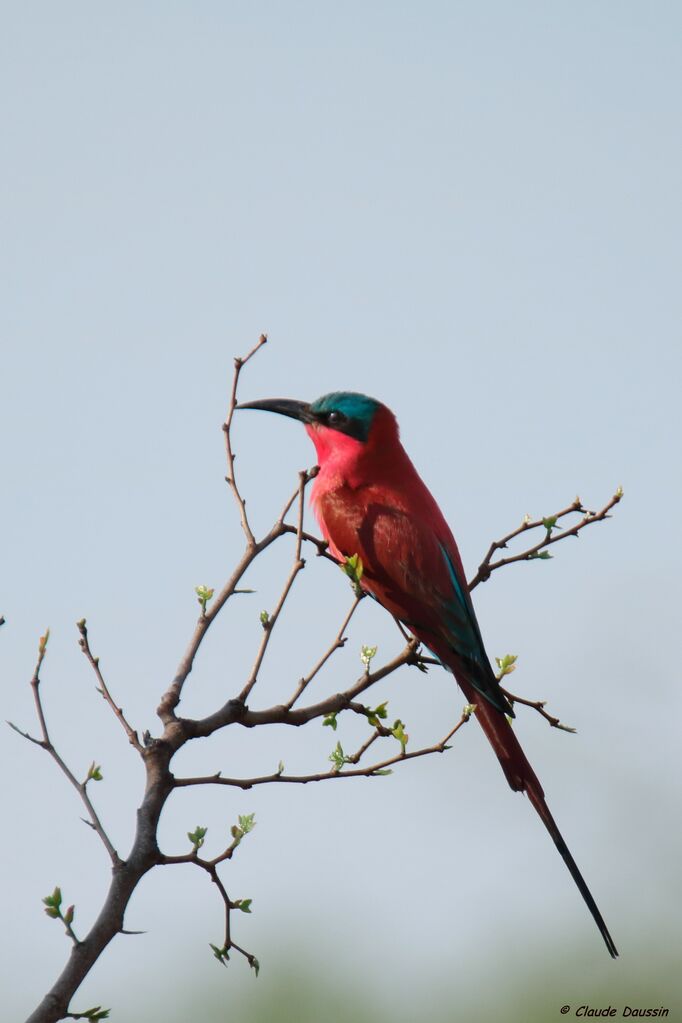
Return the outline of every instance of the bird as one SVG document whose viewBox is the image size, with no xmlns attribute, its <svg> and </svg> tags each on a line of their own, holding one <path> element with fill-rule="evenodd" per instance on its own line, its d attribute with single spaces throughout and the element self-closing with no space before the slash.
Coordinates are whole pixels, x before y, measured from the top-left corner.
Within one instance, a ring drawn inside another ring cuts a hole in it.
<svg viewBox="0 0 682 1023">
<path fill-rule="evenodd" d="M 237 408 L 269 411 L 301 422 L 315 446 L 319 468 L 311 492 L 311 504 L 330 553 L 342 564 L 357 555 L 363 568 L 359 584 L 414 635 L 453 674 L 492 747 L 511 789 L 525 793 L 553 840 L 587 906 L 613 959 L 619 954 L 594 899 L 546 803 L 544 791 L 519 742 L 511 723 L 515 710 L 503 692 L 486 653 L 456 541 L 440 509 L 402 445 L 396 416 L 386 405 L 360 392 L 339 391 L 326 394 L 311 403 L 277 397 L 238 404 Z"/>
</svg>

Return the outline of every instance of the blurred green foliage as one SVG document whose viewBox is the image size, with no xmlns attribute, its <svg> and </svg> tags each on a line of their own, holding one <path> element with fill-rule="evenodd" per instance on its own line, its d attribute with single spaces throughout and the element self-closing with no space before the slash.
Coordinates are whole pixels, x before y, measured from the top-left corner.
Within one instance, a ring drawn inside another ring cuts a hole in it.
<svg viewBox="0 0 682 1023">
<path fill-rule="evenodd" d="M 324 968 L 319 957 L 301 948 L 296 961 L 269 963 L 272 974 L 263 973 L 252 985 L 232 984 L 230 975 L 221 975 L 200 998 L 196 991 L 159 1008 L 157 1014 L 144 1017 L 152 1023 L 183 1023 L 197 1017 L 198 1006 L 202 1023 L 222 1023 L 233 1020 L 245 1023 L 417 1023 L 532 1023 L 575 1020 L 579 1006 L 616 1007 L 615 1019 L 621 1019 L 624 1006 L 643 1008 L 668 1007 L 668 1020 L 680 1020 L 680 979 L 673 948 L 665 959 L 654 954 L 648 962 L 634 956 L 614 962 L 594 960 L 585 972 L 575 967 L 585 960 L 584 949 L 568 944 L 562 968 L 548 973 L 541 949 L 528 949 L 528 969 L 523 975 L 510 975 L 500 957 L 477 975 L 461 971 L 456 962 L 418 990 L 386 990 L 383 994 L 380 977 L 369 983 L 366 976 L 357 976 L 336 952 Z M 567 1014 L 560 1011 L 564 1005 L 571 1006 Z"/>
</svg>

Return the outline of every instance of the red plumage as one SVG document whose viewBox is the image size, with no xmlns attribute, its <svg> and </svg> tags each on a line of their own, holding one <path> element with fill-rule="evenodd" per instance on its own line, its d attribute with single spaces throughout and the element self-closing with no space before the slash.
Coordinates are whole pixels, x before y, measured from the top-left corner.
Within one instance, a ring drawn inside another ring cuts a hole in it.
<svg viewBox="0 0 682 1023">
<path fill-rule="evenodd" d="M 413 633 L 454 674 L 468 702 L 477 706 L 476 716 L 492 746 L 512 790 L 525 792 L 550 834 L 594 918 L 612 957 L 618 954 L 602 916 L 546 804 L 544 792 L 517 739 L 507 716 L 513 716 L 513 709 L 502 692 L 486 654 L 456 542 L 440 510 L 400 443 L 397 423 L 391 410 L 363 394 L 336 391 L 311 404 L 291 399 L 266 399 L 239 406 L 272 411 L 302 421 L 316 448 L 320 470 L 312 489 L 312 504 L 331 553 L 340 561 L 358 554 L 363 564 L 362 586 Z"/>
<path fill-rule="evenodd" d="M 365 440 L 315 421 L 306 423 L 306 430 L 316 446 L 320 470 L 312 489 L 312 502 L 318 522 L 333 555 L 341 561 L 358 553 L 363 563 L 362 585 L 453 672 L 468 702 L 477 705 L 476 717 L 491 744 L 512 790 L 526 792 L 566 863 L 597 924 L 612 957 L 618 955 L 613 940 L 547 806 L 542 786 L 522 749 L 504 711 L 512 713 L 486 657 L 456 542 L 437 504 L 400 443 L 396 418 L 386 406 L 378 405 Z"/>
</svg>

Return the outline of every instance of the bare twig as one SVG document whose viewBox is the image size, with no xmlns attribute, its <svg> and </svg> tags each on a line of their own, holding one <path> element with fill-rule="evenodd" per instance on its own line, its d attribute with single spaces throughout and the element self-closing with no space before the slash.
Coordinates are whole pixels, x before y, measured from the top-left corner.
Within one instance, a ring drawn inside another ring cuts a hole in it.
<svg viewBox="0 0 682 1023">
<path fill-rule="evenodd" d="M 526 517 L 520 525 L 501 539 L 492 543 L 476 574 L 469 583 L 469 591 L 473 590 L 478 584 L 487 580 L 494 571 L 509 564 L 541 558 L 543 550 L 553 544 L 572 536 L 577 537 L 585 527 L 610 517 L 609 512 L 622 498 L 624 492 L 619 488 L 600 512 L 593 512 L 584 508 L 578 497 L 567 507 L 551 516 L 535 520 Z M 538 543 L 515 555 L 492 562 L 496 551 L 507 548 L 508 543 L 525 532 L 539 528 L 545 528 L 545 537 Z M 573 513 L 583 513 L 583 517 L 573 526 L 555 533 L 556 522 Z"/>
<path fill-rule="evenodd" d="M 98 835 L 115 867 L 122 863 L 117 852 L 107 834 L 91 801 L 87 792 L 87 786 L 90 776 L 80 783 L 55 748 L 50 738 L 40 692 L 40 672 L 46 652 L 49 635 L 49 629 L 40 640 L 38 657 L 31 681 L 31 686 L 42 738 L 36 739 L 10 722 L 10 726 L 22 736 L 45 750 L 49 754 L 78 793 L 91 819 L 87 822 Z M 75 935 L 69 935 L 76 941 Z"/>
<path fill-rule="evenodd" d="M 278 601 L 276 607 L 263 624 L 263 635 L 261 641 L 251 673 L 239 696 L 239 700 L 245 703 L 257 681 L 259 672 L 274 629 L 280 614 L 298 574 L 305 566 L 305 562 L 301 556 L 305 488 L 310 480 L 310 474 L 302 470 L 299 474 L 299 484 L 297 492 L 298 500 L 298 509 L 296 541 L 293 564 Z M 281 517 L 276 525 L 283 525 Z M 283 516 L 289 509 L 285 508 Z"/>
<path fill-rule="evenodd" d="M 137 731 L 133 729 L 126 719 L 121 708 L 116 704 L 111 695 L 100 668 L 100 659 L 92 654 L 89 642 L 86 619 L 84 618 L 76 622 L 80 635 L 79 645 L 96 674 L 98 685 L 98 691 L 109 705 L 120 722 L 129 739 L 130 744 L 141 754 L 143 749 L 138 737 Z"/>
<path fill-rule="evenodd" d="M 300 679 L 297 689 L 285 705 L 289 710 L 294 705 L 307 687 L 334 653 L 346 644 L 347 639 L 345 635 L 346 630 L 362 598 L 361 596 L 356 596 L 353 603 L 342 624 L 335 638 L 330 646 L 318 661 L 308 675 Z M 404 636 L 408 642 L 410 637 Z"/>
<path fill-rule="evenodd" d="M 370 736 L 358 749 L 354 754 L 348 755 L 347 762 L 352 764 L 357 765 L 367 751 L 379 738 L 386 737 L 391 734 L 389 729 L 380 728 L 376 728 Z"/>
<path fill-rule="evenodd" d="M 561 723 L 560 719 L 551 715 L 544 710 L 547 701 L 543 700 L 534 701 L 523 698 L 513 694 L 500 686 L 501 691 L 512 704 L 517 703 L 527 706 L 535 710 L 544 718 L 548 721 L 551 726 L 557 728 L 566 732 L 575 734 L 577 730 L 574 728 Z"/>
<path fill-rule="evenodd" d="M 303 540 L 310 543 L 316 547 L 317 551 L 317 555 L 326 559 L 337 565 L 339 564 L 338 560 L 328 551 L 328 541 L 322 539 L 303 530 L 302 535 Z M 296 526 L 284 523 L 283 527 L 285 532 L 296 533 L 297 531 Z"/>
<path fill-rule="evenodd" d="M 235 456 L 232 449 L 230 433 L 232 421 L 237 402 L 237 390 L 240 374 L 243 367 L 260 349 L 267 341 L 267 335 L 261 334 L 257 343 L 245 357 L 234 357 L 234 371 L 231 395 L 226 419 L 223 425 L 228 469 L 226 480 L 233 494 L 239 510 L 241 523 L 249 548 L 255 544 L 255 538 L 248 521 L 246 510 L 246 503 L 241 494 L 236 481 L 234 466 Z"/>
</svg>

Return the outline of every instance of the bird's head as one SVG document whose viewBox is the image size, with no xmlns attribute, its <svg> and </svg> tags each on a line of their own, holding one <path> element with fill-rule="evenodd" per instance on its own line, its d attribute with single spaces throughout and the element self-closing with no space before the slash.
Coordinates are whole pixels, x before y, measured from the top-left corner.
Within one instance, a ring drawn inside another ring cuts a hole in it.
<svg viewBox="0 0 682 1023">
<path fill-rule="evenodd" d="M 375 399 L 363 394 L 354 392 L 331 392 L 310 403 L 289 399 L 269 399 L 239 404 L 238 409 L 258 409 L 277 413 L 301 421 L 313 441 L 321 468 L 330 462 L 354 463 L 370 454 L 379 453 L 386 445 L 398 443 L 398 427 L 393 412 Z"/>
</svg>

